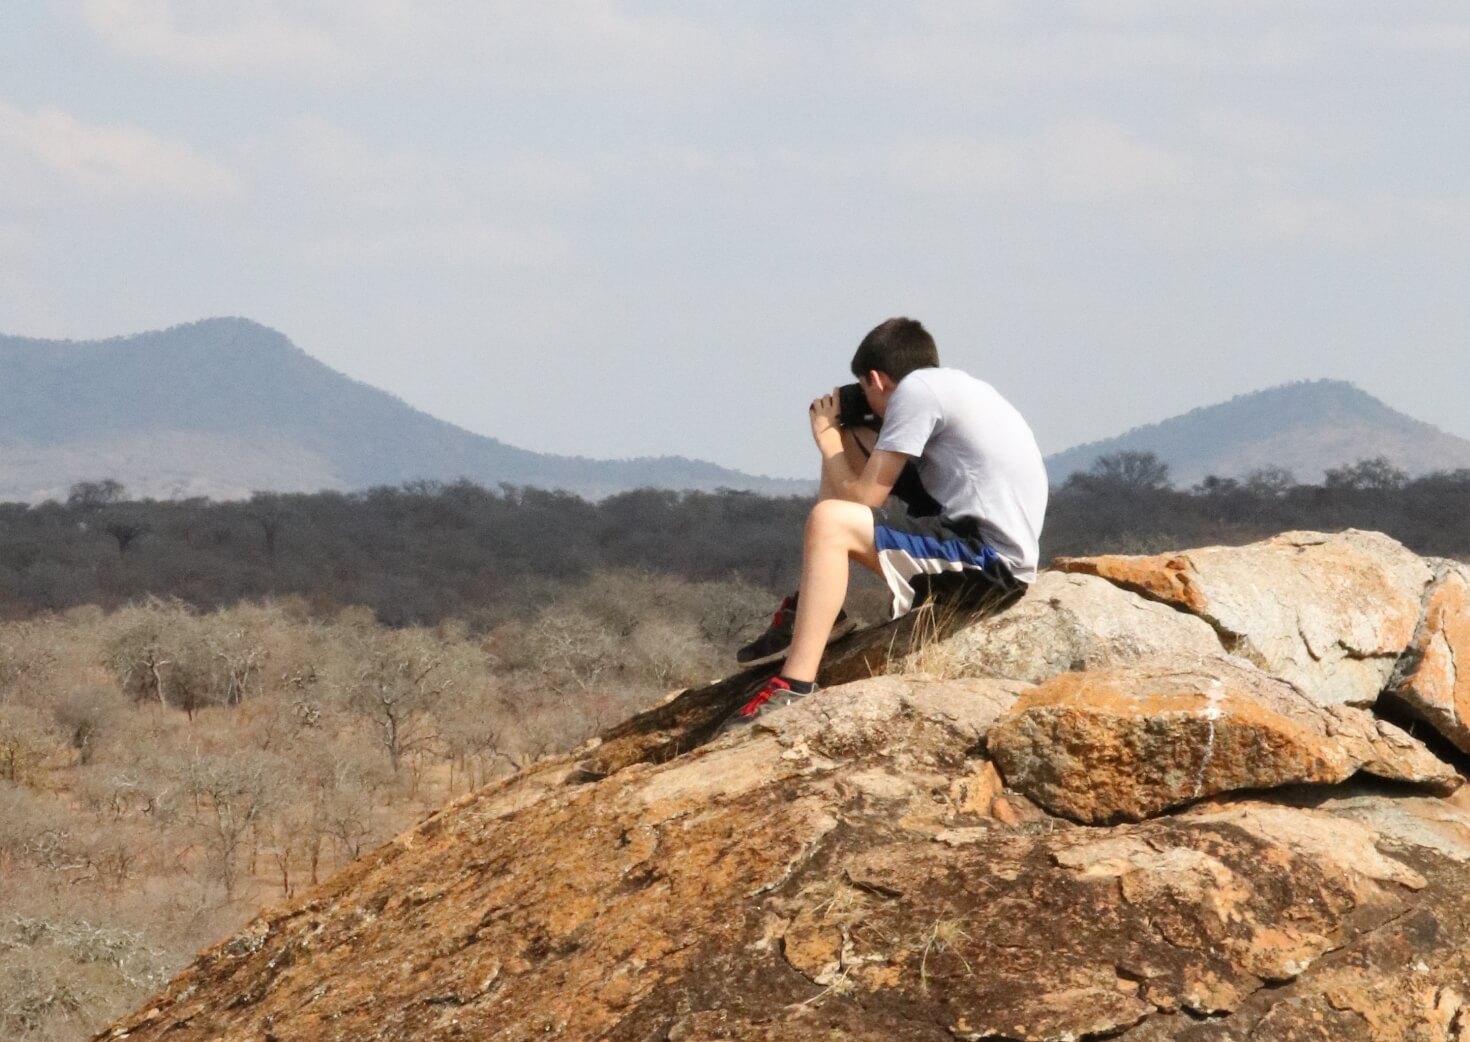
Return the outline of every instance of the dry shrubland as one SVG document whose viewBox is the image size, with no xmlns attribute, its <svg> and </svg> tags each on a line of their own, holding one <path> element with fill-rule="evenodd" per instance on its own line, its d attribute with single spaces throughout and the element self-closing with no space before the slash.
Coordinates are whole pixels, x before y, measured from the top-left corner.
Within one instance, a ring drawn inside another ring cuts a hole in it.
<svg viewBox="0 0 1470 1042">
<path fill-rule="evenodd" d="M 154 600 L 107 613 L 92 607 L 0 626 L 0 1037 L 42 1041 L 80 1038 L 155 989 L 198 951 L 247 919 L 260 904 L 293 896 L 442 803 L 544 754 L 566 749 L 675 689 L 727 673 L 732 649 L 765 623 L 770 594 L 741 582 L 692 583 L 671 577 L 623 572 L 598 574 L 547 599 L 539 609 L 480 632 L 452 619 L 430 628 L 390 629 L 371 610 L 348 608 L 323 621 L 292 599 L 200 613 L 179 602 Z"/>
</svg>

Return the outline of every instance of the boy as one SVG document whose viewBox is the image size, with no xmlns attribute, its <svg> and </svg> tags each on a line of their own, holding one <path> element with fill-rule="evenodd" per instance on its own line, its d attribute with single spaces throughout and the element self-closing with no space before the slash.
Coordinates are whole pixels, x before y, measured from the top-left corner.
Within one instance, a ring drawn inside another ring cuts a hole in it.
<svg viewBox="0 0 1470 1042">
<path fill-rule="evenodd" d="M 1048 485 L 1041 454 L 1027 422 L 992 386 L 955 369 L 940 368 L 935 342 L 919 321 L 895 317 L 874 328 L 859 345 L 851 364 L 869 406 L 882 423 L 870 454 L 865 431 L 839 427 L 838 392 L 815 400 L 810 407 L 811 432 L 822 457 L 820 494 L 807 522 L 800 593 L 784 600 L 768 631 L 737 654 L 742 662 L 765 658 L 790 645 L 782 669 L 736 715 L 735 722 L 746 722 L 813 691 L 821 655 L 843 613 L 850 560 L 883 576 L 892 593 L 895 619 L 939 591 L 971 601 L 987 598 L 1013 599 L 1035 578 Z M 880 509 L 896 486 L 909 507 L 904 515 Z"/>
</svg>

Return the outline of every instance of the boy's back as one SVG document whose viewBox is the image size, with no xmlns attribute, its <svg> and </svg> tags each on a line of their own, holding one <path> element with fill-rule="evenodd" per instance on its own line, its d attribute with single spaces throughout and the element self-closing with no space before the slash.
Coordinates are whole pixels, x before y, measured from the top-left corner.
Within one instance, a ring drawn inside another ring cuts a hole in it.
<svg viewBox="0 0 1470 1042">
<path fill-rule="evenodd" d="M 1048 483 L 1043 460 L 1032 431 L 1018 411 L 989 384 L 957 369 L 925 368 L 910 373 L 900 381 L 889 402 L 876 448 L 916 457 L 924 489 L 941 505 L 944 518 L 977 521 L 984 540 L 1005 560 L 1018 580 L 1034 581 L 1039 559 L 1039 538 L 1048 496 Z"/>
</svg>

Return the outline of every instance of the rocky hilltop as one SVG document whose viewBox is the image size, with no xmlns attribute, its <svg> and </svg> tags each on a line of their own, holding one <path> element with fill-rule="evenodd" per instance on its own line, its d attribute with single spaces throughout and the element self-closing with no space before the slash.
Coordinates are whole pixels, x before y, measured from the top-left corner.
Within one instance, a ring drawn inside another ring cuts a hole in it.
<svg viewBox="0 0 1470 1042">
<path fill-rule="evenodd" d="M 1115 437 L 1074 447 L 1046 459 L 1051 481 L 1059 483 L 1075 471 L 1087 471 L 1099 456 L 1127 451 L 1153 453 L 1169 464 L 1175 485 L 1184 489 L 1210 475 L 1240 479 L 1261 467 L 1284 466 L 1302 483 L 1321 484 L 1328 469 L 1380 456 L 1412 475 L 1470 467 L 1470 442 L 1396 410 L 1356 386 L 1340 380 L 1317 380 L 1289 384 L 1241 395 L 1158 422 L 1133 429 Z"/>
<path fill-rule="evenodd" d="M 1061 560 L 1008 612 L 977 620 L 919 615 L 851 637 L 829 655 L 823 692 L 733 734 L 719 726 L 763 678 L 757 670 L 675 697 L 582 748 L 464 798 L 355 864 L 303 902 L 267 913 L 200 959 L 148 1005 L 98 1037 L 136 1042 L 601 1039 L 637 1042 L 864 1040 L 1398 1040 L 1470 1041 L 1470 802 L 1459 789 L 1470 727 L 1470 619 L 1465 565 L 1419 558 L 1382 535 L 1289 533 L 1259 544 L 1156 556 Z"/>
</svg>

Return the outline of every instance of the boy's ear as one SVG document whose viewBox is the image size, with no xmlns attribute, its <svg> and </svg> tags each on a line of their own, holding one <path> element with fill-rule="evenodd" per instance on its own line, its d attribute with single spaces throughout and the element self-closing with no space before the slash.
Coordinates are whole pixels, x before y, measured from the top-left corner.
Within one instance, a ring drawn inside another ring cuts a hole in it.
<svg viewBox="0 0 1470 1042">
<path fill-rule="evenodd" d="M 870 370 L 867 375 L 867 379 L 869 384 L 876 387 L 885 392 L 890 392 L 896 387 L 896 383 L 887 373 L 877 370 Z"/>
</svg>

